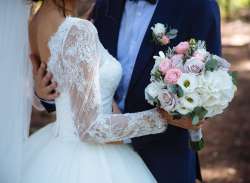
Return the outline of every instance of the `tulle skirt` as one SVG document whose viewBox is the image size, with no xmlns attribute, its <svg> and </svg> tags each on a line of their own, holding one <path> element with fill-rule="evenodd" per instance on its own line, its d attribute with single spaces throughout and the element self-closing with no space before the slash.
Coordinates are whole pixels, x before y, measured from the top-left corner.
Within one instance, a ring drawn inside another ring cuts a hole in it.
<svg viewBox="0 0 250 183">
<path fill-rule="evenodd" d="M 119 145 L 108 144 L 106 145 L 100 145 L 84 143 L 79 140 L 72 140 L 61 138 L 60 136 L 56 137 L 54 134 L 54 124 L 50 124 L 31 136 L 26 145 L 26 149 L 23 167 L 23 174 L 22 183 L 156 183 L 156 181 L 141 159 L 135 151 L 128 145 L 123 144 Z"/>
</svg>

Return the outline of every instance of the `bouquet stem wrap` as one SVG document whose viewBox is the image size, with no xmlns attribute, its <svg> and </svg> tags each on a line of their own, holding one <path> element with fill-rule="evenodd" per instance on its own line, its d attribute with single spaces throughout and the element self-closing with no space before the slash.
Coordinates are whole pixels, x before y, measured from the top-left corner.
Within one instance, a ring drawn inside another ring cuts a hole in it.
<svg viewBox="0 0 250 183">
<path fill-rule="evenodd" d="M 202 133 L 202 129 L 201 128 L 197 130 L 189 130 L 190 136 L 190 140 L 191 138 L 190 144 L 191 148 L 195 151 L 199 151 L 203 148 L 205 144 L 204 145 L 204 141 Z"/>
</svg>

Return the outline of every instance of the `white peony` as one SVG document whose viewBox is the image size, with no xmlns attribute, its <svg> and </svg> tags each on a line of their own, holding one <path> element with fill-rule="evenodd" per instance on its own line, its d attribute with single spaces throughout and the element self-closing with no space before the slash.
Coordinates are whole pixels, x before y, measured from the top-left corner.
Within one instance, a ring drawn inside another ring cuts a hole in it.
<svg viewBox="0 0 250 183">
<path fill-rule="evenodd" d="M 148 102 L 152 105 L 154 105 L 154 102 L 156 98 L 157 98 L 164 86 L 164 84 L 159 82 L 154 82 L 150 83 L 146 88 L 145 91 L 145 97 Z"/>
<path fill-rule="evenodd" d="M 205 107 L 208 112 L 205 117 L 213 117 L 219 114 L 223 113 L 223 111 L 228 107 L 228 103 L 227 105 L 216 105 L 212 107 Z"/>
<path fill-rule="evenodd" d="M 166 29 L 165 25 L 160 23 L 156 23 L 153 28 L 152 26 L 151 29 L 156 36 L 161 36 L 165 34 L 166 33 Z"/>
<path fill-rule="evenodd" d="M 195 74 L 187 73 L 183 73 L 179 79 L 177 83 L 182 89 L 183 89 L 184 93 L 190 93 L 194 91 L 197 87 L 198 85 L 198 81 L 197 76 L 193 75 Z"/>
</svg>

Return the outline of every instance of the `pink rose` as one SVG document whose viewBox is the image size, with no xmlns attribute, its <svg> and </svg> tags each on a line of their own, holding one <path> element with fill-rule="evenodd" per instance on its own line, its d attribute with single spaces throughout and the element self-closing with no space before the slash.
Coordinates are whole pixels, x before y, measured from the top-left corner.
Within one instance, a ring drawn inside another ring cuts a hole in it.
<svg viewBox="0 0 250 183">
<path fill-rule="evenodd" d="M 182 42 L 178 44 L 175 48 L 176 53 L 180 54 L 184 54 L 188 51 L 189 47 L 189 43 L 187 42 Z"/>
<path fill-rule="evenodd" d="M 161 38 L 160 42 L 164 45 L 166 45 L 170 43 L 170 38 L 166 35 L 165 35 Z"/>
<path fill-rule="evenodd" d="M 166 74 L 166 73 L 171 67 L 171 60 L 167 58 L 161 62 L 159 66 L 159 70 L 164 74 Z"/>
<path fill-rule="evenodd" d="M 180 69 L 172 68 L 174 69 L 169 69 L 166 73 L 164 80 L 166 83 L 171 84 L 176 84 L 178 80 L 181 76 L 182 72 Z"/>
</svg>

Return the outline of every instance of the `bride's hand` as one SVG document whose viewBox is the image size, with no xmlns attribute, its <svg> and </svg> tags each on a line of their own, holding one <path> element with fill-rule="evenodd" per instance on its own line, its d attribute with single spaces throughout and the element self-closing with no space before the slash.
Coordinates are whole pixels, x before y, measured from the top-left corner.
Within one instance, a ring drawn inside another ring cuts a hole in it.
<svg viewBox="0 0 250 183">
<path fill-rule="evenodd" d="M 168 124 L 178 127 L 189 130 L 197 130 L 201 128 L 202 128 L 202 126 L 204 122 L 205 121 L 201 121 L 199 124 L 195 125 L 192 124 L 192 119 L 187 117 L 184 117 L 180 119 L 173 119 L 173 117 L 167 112 L 161 109 L 158 109 L 158 111 L 161 115 L 163 119 L 164 118 L 167 122 Z"/>
</svg>

